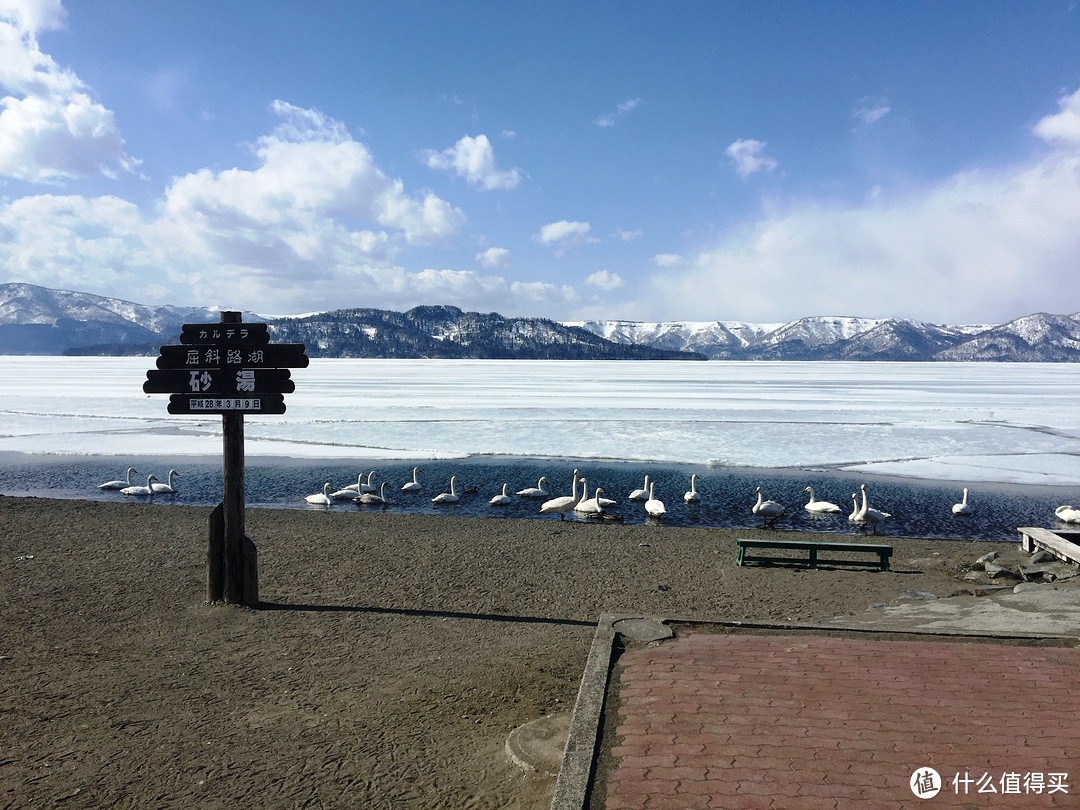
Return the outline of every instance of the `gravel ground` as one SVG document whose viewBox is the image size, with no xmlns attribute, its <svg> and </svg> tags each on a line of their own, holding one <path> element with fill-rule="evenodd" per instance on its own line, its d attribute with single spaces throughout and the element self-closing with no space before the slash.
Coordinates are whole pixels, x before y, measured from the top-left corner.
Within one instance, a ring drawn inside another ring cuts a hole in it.
<svg viewBox="0 0 1080 810">
<path fill-rule="evenodd" d="M 856 612 L 918 589 L 948 596 L 964 586 L 951 571 L 993 548 L 1013 549 L 1015 544 L 888 538 L 896 550 L 892 571 L 735 566 L 734 538 L 770 532 L 571 522 L 248 509 L 247 531 L 259 548 L 261 605 L 257 609 L 205 603 L 207 508 L 0 497 L 0 808 L 51 806 L 96 807 L 547 808 L 554 777 L 521 772 L 504 755 L 505 736 L 519 724 L 571 708 L 600 613 L 650 614 L 684 619 L 804 622 Z"/>
</svg>

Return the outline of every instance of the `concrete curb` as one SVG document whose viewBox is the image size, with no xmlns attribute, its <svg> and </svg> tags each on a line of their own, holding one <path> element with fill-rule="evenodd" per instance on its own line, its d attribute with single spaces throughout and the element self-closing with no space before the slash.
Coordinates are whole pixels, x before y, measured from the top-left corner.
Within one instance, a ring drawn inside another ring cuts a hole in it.
<svg viewBox="0 0 1080 810">
<path fill-rule="evenodd" d="M 601 614 L 582 678 L 574 708 L 565 750 L 555 787 L 551 806 L 552 810 L 584 810 L 591 780 L 600 723 L 606 694 L 615 634 L 614 624 L 618 617 L 608 614 Z"/>
</svg>

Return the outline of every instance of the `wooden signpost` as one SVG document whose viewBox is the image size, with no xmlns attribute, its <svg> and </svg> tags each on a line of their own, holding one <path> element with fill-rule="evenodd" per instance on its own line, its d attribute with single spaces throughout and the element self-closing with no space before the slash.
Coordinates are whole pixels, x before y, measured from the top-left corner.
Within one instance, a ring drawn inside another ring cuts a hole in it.
<svg viewBox="0 0 1080 810">
<path fill-rule="evenodd" d="M 170 393 L 169 414 L 221 414 L 223 423 L 223 500 L 211 513 L 208 544 L 208 600 L 244 604 L 258 604 L 257 550 L 244 531 L 244 414 L 285 414 L 284 394 L 295 391 L 288 368 L 308 366 L 304 344 L 271 344 L 266 323 L 242 323 L 240 312 L 222 312 L 219 324 L 183 324 L 180 345 L 161 346 L 156 370 L 149 370 L 142 390 L 149 394 Z"/>
</svg>

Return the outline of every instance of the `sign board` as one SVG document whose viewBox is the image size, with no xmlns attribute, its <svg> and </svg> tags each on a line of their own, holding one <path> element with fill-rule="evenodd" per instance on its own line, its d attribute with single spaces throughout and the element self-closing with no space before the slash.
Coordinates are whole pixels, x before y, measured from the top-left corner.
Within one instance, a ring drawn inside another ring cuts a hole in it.
<svg viewBox="0 0 1080 810">
<path fill-rule="evenodd" d="M 248 368 L 226 369 L 172 369 L 147 371 L 147 380 L 143 385 L 143 391 L 148 394 L 181 393 L 245 396 L 260 394 L 278 394 L 293 393 L 295 389 L 289 369 L 252 369 Z"/>
<path fill-rule="evenodd" d="M 227 397 L 196 394 L 174 394 L 170 396 L 168 411 L 171 414 L 205 415 L 210 414 L 252 414 L 273 415 L 284 414 L 286 410 L 282 394 L 269 394 Z"/>
<path fill-rule="evenodd" d="M 210 324 L 183 324 L 180 340 L 180 344 L 243 344 L 264 345 L 270 342 L 267 323 L 212 323 Z"/>
<path fill-rule="evenodd" d="M 167 345 L 161 347 L 156 363 L 158 369 L 242 369 L 297 368 L 307 367 L 309 363 L 304 344 L 276 344 L 256 345 L 217 343 L 213 344 Z"/>
<path fill-rule="evenodd" d="M 310 364 L 303 344 L 271 344 L 266 323 L 242 323 L 240 312 L 222 312 L 220 324 L 183 324 L 180 345 L 161 346 L 155 369 L 147 371 L 143 392 L 169 394 L 169 414 L 201 415 L 220 414 L 222 418 L 223 452 L 223 501 L 210 517 L 208 552 L 208 600 L 258 604 L 257 556 L 254 544 L 244 533 L 244 415 L 276 415 L 285 413 L 284 394 L 295 391 L 288 368 L 303 368 Z"/>
</svg>

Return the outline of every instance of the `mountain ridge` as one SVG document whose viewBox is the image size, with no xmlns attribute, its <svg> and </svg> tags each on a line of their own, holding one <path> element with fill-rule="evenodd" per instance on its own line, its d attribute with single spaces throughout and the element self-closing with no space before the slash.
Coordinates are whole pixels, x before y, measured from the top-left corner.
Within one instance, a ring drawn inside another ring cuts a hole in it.
<svg viewBox="0 0 1080 810">
<path fill-rule="evenodd" d="M 549 319 L 466 312 L 452 306 L 420 306 L 404 312 L 359 307 L 278 319 L 245 312 L 244 320 L 267 322 L 274 341 L 305 343 L 311 357 L 395 357 L 585 359 L 851 360 L 859 361 L 1080 362 L 1080 314 L 1032 313 L 1002 324 L 941 325 L 900 318 L 868 318 L 849 316 L 813 316 L 782 323 L 715 321 L 640 322 L 620 319 L 560 322 Z M 51 289 L 23 283 L 0 283 L 0 354 L 156 354 L 159 345 L 177 342 L 182 323 L 218 321 L 220 311 L 211 307 L 150 306 L 88 293 Z"/>
</svg>

